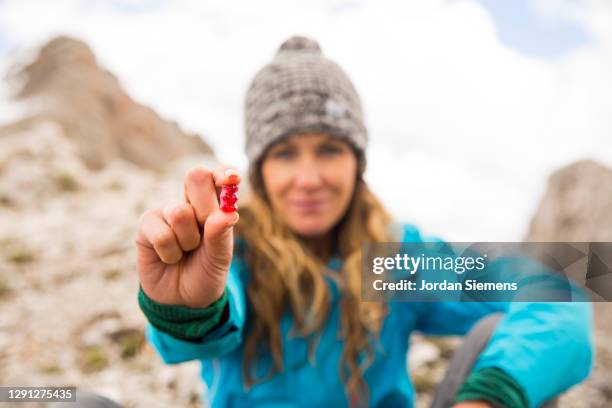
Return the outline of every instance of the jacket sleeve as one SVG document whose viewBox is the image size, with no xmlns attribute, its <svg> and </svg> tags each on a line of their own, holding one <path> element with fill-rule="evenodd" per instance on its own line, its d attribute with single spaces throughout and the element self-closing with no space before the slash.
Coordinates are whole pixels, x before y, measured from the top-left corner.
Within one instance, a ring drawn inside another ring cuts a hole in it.
<svg viewBox="0 0 612 408">
<path fill-rule="evenodd" d="M 438 335 L 467 333 L 476 321 L 488 314 L 497 311 L 504 312 L 505 316 L 496 327 L 488 344 L 481 354 L 471 372 L 476 372 L 485 368 L 498 368 L 508 374 L 523 387 L 527 395 L 530 407 L 536 407 L 585 379 L 592 369 L 594 354 L 592 305 L 582 296 L 577 296 L 582 301 L 568 302 L 442 302 L 422 303 L 418 305 L 417 329 L 425 333 Z"/>
<path fill-rule="evenodd" d="M 511 304 L 504 318 L 497 326 L 488 345 L 476 363 L 473 372 L 483 368 L 494 367 L 503 370 L 515 379 L 527 393 L 530 407 L 537 407 L 546 401 L 585 379 L 591 371 L 594 355 L 592 316 L 592 305 L 588 302 L 571 303 L 567 302 L 535 303 L 517 302 Z"/>
<path fill-rule="evenodd" d="M 246 307 L 244 287 L 239 275 L 242 264 L 242 259 L 234 257 L 228 273 L 227 285 L 226 289 L 228 294 L 228 316 L 226 321 L 209 333 L 199 342 L 195 342 L 179 339 L 169 334 L 159 330 L 149 323 L 146 324 L 145 333 L 147 340 L 151 343 L 165 363 L 174 364 L 192 360 L 213 358 L 229 353 L 234 350 L 241 344 L 245 319 Z"/>
<path fill-rule="evenodd" d="M 488 344 L 474 366 L 472 372 L 476 372 L 484 368 L 498 368 L 508 374 L 523 387 L 527 395 L 530 407 L 536 407 L 587 378 L 592 368 L 594 351 L 592 319 L 592 305 L 588 302 L 536 302 L 492 303 L 472 302 L 468 303 L 456 302 L 421 303 L 417 325 L 417 329 L 427 334 L 438 335 L 462 335 L 467 333 L 477 320 L 490 313 L 496 311 L 505 312 L 505 316 L 496 327 Z"/>
</svg>

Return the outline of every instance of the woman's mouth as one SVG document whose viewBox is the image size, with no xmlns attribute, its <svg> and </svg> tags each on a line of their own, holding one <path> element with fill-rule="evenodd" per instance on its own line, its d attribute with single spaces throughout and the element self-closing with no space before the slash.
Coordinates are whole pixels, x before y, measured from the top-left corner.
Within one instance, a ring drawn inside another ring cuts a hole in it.
<svg viewBox="0 0 612 408">
<path fill-rule="evenodd" d="M 302 211 L 306 211 L 311 212 L 318 211 L 322 210 L 326 202 L 322 200 L 300 200 L 298 201 L 294 201 L 290 202 L 290 205 Z"/>
</svg>

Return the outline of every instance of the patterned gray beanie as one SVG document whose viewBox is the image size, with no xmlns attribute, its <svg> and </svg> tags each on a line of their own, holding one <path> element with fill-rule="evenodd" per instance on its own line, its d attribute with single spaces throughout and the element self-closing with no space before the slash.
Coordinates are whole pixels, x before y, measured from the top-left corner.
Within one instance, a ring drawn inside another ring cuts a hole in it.
<svg viewBox="0 0 612 408">
<path fill-rule="evenodd" d="M 348 141 L 358 154 L 362 172 L 365 167 L 365 150 L 368 138 L 359 97 L 350 79 L 337 64 L 323 56 L 320 48 L 316 41 L 302 36 L 293 36 L 285 41 L 280 47 L 274 59 L 257 73 L 247 91 L 245 106 L 246 153 L 249 160 L 249 175 L 252 181 L 255 179 L 258 166 L 266 149 L 274 143 L 288 136 L 309 132 L 321 132 Z"/>
</svg>

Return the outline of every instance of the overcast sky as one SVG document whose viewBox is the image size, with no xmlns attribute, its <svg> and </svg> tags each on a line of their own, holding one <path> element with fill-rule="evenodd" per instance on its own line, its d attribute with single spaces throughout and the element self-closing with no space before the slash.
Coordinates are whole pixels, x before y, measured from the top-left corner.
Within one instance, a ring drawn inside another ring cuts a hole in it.
<svg viewBox="0 0 612 408">
<path fill-rule="evenodd" d="M 126 90 L 138 101 L 156 109 L 162 116 L 179 122 L 184 129 L 202 134 L 213 146 L 220 160 L 244 167 L 242 109 L 245 90 L 255 72 L 272 58 L 281 41 L 294 34 L 308 35 L 318 40 L 325 54 L 339 63 L 354 81 L 364 103 L 370 135 L 367 180 L 400 220 L 414 222 L 426 231 L 454 241 L 521 240 L 551 171 L 579 158 L 592 157 L 612 167 L 612 2 L 605 0 L 435 0 L 415 2 L 399 1 L 190 1 L 0 0 L 0 69 L 6 68 L 17 55 L 32 51 L 58 33 L 80 37 L 92 47 L 101 64 L 116 74 Z M 7 120 L 14 112 L 12 104 L 0 103 L 0 120 Z"/>
</svg>

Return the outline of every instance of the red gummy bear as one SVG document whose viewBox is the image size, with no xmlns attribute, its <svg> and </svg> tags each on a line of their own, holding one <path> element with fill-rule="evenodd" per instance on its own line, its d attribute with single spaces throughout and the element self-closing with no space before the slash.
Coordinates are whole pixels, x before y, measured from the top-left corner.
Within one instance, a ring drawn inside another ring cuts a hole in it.
<svg viewBox="0 0 612 408">
<path fill-rule="evenodd" d="M 238 186 L 235 184 L 226 184 L 222 186 L 220 197 L 221 204 L 220 207 L 222 211 L 227 212 L 232 212 L 237 211 L 237 202 L 238 198 L 236 194 L 238 190 Z"/>
</svg>

